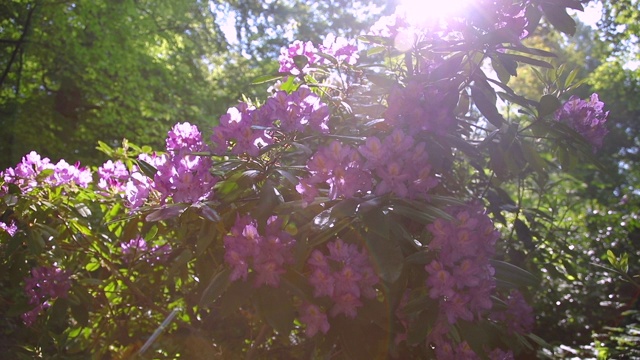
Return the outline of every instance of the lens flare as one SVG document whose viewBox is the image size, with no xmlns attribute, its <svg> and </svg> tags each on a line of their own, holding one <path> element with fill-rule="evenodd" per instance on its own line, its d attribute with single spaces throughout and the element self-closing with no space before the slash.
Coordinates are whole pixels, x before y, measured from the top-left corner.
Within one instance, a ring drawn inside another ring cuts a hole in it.
<svg viewBox="0 0 640 360">
<path fill-rule="evenodd" d="M 405 12 L 407 20 L 414 25 L 425 23 L 429 23 L 441 21 L 445 21 L 449 18 L 461 16 L 469 6 L 473 0 L 400 0 L 400 7 Z"/>
</svg>

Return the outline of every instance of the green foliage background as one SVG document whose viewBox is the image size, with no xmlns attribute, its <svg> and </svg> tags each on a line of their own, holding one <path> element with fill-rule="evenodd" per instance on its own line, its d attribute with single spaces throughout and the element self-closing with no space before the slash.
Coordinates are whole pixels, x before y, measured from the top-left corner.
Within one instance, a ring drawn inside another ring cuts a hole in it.
<svg viewBox="0 0 640 360">
<path fill-rule="evenodd" d="M 293 38 L 318 41 L 328 31 L 354 36 L 369 23 L 354 16 L 353 2 L 335 1 L 317 2 L 295 1 L 264 3 L 260 1 L 232 1 L 211 3 L 199 1 L 35 1 L 17 0 L 0 4 L 0 168 L 12 166 L 31 149 L 54 159 L 80 160 L 83 164 L 98 165 L 105 159 L 95 148 L 98 139 L 116 148 L 124 138 L 161 149 L 167 129 L 176 122 L 189 121 L 207 130 L 225 110 L 243 95 L 252 98 L 264 93 L 266 86 L 251 86 L 252 78 L 278 70 L 273 58 L 285 43 L 289 28 Z M 583 85 L 562 96 L 574 94 L 584 97 L 595 90 L 611 112 L 609 123 L 611 131 L 596 158 L 598 166 L 567 157 L 559 169 L 550 168 L 548 177 L 504 185 L 491 202 L 496 220 L 501 221 L 508 246 L 503 250 L 505 259 L 528 269 L 540 269 L 551 276 L 543 277 L 537 296 L 538 327 L 555 348 L 541 355 L 554 358 L 595 354 L 602 358 L 632 356 L 640 344 L 639 288 L 636 275 L 640 273 L 640 171 L 637 166 L 640 148 L 640 70 L 625 66 L 637 57 L 639 13 L 637 0 L 603 1 L 604 15 L 598 30 L 579 25 L 575 36 L 553 36 L 543 27 L 528 45 L 545 48 L 557 54 L 556 64 L 565 64 L 563 72 L 535 72 L 522 66 L 508 84 L 518 92 L 553 93 L 555 82 L 564 82 L 574 68 Z M 213 332 L 231 346 L 242 346 L 242 330 L 217 329 L 212 322 Z M 235 17 L 239 43 L 230 43 L 220 28 L 224 14 Z M 165 274 L 139 268 L 151 285 L 165 276 L 183 276 L 178 265 Z M 105 314 L 105 323 L 117 324 L 133 314 Z M 205 342 L 196 336 L 187 340 L 202 347 Z M 2 282 L 15 282 L 8 272 Z M 153 330 L 156 322 L 141 325 Z M 121 234 L 128 229 L 108 229 Z M 150 289 L 139 289 L 143 293 L 155 294 Z M 83 309 L 70 308 L 81 315 Z M 108 330 L 116 337 L 116 327 Z M 91 226 L 99 228 L 98 218 Z M 158 230 L 144 229 L 148 234 Z"/>
</svg>

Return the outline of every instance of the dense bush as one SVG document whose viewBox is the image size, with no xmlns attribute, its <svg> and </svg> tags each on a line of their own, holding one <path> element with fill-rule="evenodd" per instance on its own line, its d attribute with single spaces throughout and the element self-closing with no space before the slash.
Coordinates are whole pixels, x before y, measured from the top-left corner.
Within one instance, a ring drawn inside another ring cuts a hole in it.
<svg viewBox="0 0 640 360">
<path fill-rule="evenodd" d="M 508 190 L 525 183 L 540 193 L 574 162 L 589 160 L 606 134 L 606 113 L 596 94 L 586 101 L 572 96 L 563 105 L 560 99 L 573 84 L 573 73 L 561 74 L 537 100 L 517 95 L 507 84 L 521 66 L 552 67 L 542 59 L 554 54 L 524 46 L 520 41 L 534 30 L 542 17 L 567 34 L 576 29 L 565 9 L 581 8 L 580 1 L 475 1 L 471 12 L 447 20 L 413 24 L 401 12 L 383 18 L 358 42 L 329 35 L 323 44 L 297 41 L 281 51 L 279 73 L 259 78 L 257 82 L 276 81 L 266 101 L 242 102 L 222 115 L 209 140 L 187 121 L 170 129 L 162 152 L 124 142 L 121 148 L 98 147 L 112 159 L 94 171 L 61 160 L 56 164 L 32 152 L 2 174 L 2 304 L 6 352 L 25 359 L 34 356 L 125 358 L 131 356 L 205 358 L 371 358 L 506 359 L 533 354 L 547 343 L 535 334 L 531 290 L 546 273 L 543 254 L 525 261 L 517 254 L 530 254 L 533 225 L 554 220 L 540 204 L 511 200 Z M 498 98 L 519 108 L 517 113 L 503 114 Z M 501 232 L 518 235 L 519 244 L 502 241 Z M 551 254 L 561 242 L 546 245 Z"/>
</svg>

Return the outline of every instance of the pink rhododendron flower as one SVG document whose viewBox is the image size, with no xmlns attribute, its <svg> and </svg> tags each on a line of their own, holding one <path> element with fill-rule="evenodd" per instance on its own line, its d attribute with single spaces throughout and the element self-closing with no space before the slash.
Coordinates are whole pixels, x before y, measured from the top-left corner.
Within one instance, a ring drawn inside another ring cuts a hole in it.
<svg viewBox="0 0 640 360">
<path fill-rule="evenodd" d="M 162 156 L 160 161 L 156 161 L 157 171 L 154 177 L 155 189 L 160 192 L 162 202 L 170 196 L 175 203 L 181 202 L 192 203 L 209 198 L 213 192 L 213 187 L 218 180 L 210 174 L 210 169 L 213 163 L 209 156 L 193 153 L 209 153 L 209 148 L 202 140 L 201 134 L 196 126 L 186 123 L 181 123 L 174 126 L 168 134 L 166 142 L 168 153 Z"/>
<path fill-rule="evenodd" d="M 299 309 L 300 313 L 300 321 L 306 325 L 305 331 L 305 335 L 310 338 L 317 334 L 319 331 L 326 334 L 330 327 L 326 313 L 322 311 L 319 307 L 313 304 L 305 302 L 301 305 Z"/>
<path fill-rule="evenodd" d="M 295 40 L 288 48 L 282 48 L 281 53 L 278 59 L 280 64 L 279 71 L 283 73 L 287 72 L 296 75 L 304 74 L 309 72 L 309 67 L 316 64 L 321 59 L 317 54 L 318 51 L 311 41 L 303 42 L 299 40 Z M 302 56 L 306 57 L 306 64 L 301 68 L 299 68 L 295 61 L 296 57 L 302 57 Z"/>
<path fill-rule="evenodd" d="M 357 314 L 357 309 L 363 305 L 361 298 L 373 298 L 376 294 L 374 287 L 379 283 L 379 279 L 370 264 L 366 252 L 358 250 L 357 245 L 346 243 L 340 239 L 326 244 L 329 251 L 329 256 L 315 249 L 307 262 L 310 271 L 309 282 L 314 287 L 314 297 L 328 297 L 333 301 L 333 306 L 330 311 L 330 315 L 334 317 L 341 314 L 354 319 Z"/>
<path fill-rule="evenodd" d="M 22 318 L 27 326 L 31 326 L 41 312 L 50 306 L 49 300 L 60 298 L 66 298 L 69 290 L 71 287 L 71 282 L 69 277 L 70 273 L 55 266 L 42 266 L 31 269 L 31 277 L 25 278 L 25 285 L 24 289 L 26 294 L 29 298 L 29 304 L 35 306 L 35 308 L 23 314 Z"/>
<path fill-rule="evenodd" d="M 598 96 L 595 92 L 588 100 L 581 100 L 576 96 L 572 96 L 555 114 L 556 120 L 567 125 L 584 137 L 593 147 L 594 151 L 603 146 L 603 140 L 608 132 L 606 125 L 607 117 L 609 113 L 604 111 L 604 103 L 599 100 Z"/>
<path fill-rule="evenodd" d="M 4 222 L 0 221 L 0 229 L 4 230 L 6 232 L 12 237 L 16 234 L 18 230 L 17 225 L 13 220 L 8 224 Z"/>
<path fill-rule="evenodd" d="M 107 191 L 112 191 L 116 192 L 123 191 L 128 180 L 129 176 L 129 172 L 124 163 L 119 160 L 115 162 L 109 160 L 102 165 L 102 166 L 98 168 L 99 181 L 97 185 L 100 189 Z"/>
<path fill-rule="evenodd" d="M 492 307 L 491 297 L 496 285 L 493 277 L 494 271 L 489 263 L 489 259 L 495 251 L 494 247 L 499 234 L 494 228 L 492 222 L 480 205 L 449 208 L 448 212 L 456 221 L 438 219 L 426 227 L 434 235 L 429 245 L 433 250 L 439 250 L 438 257 L 429 264 L 425 266 L 425 270 L 428 274 L 426 282 L 431 297 L 439 300 L 440 307 L 450 324 L 454 324 L 459 318 L 468 321 L 478 318 Z"/>
<path fill-rule="evenodd" d="M 355 65 L 358 59 L 358 48 L 354 39 L 348 40 L 342 37 L 337 37 L 333 34 L 329 34 L 324 40 L 322 45 L 320 45 L 320 52 L 333 56 L 339 63 L 343 63 L 351 65 Z M 329 64 L 328 59 L 321 58 L 320 63 L 325 64 Z"/>
<path fill-rule="evenodd" d="M 268 219 L 264 234 L 260 234 L 258 230 L 257 221 L 248 215 L 238 216 L 235 224 L 223 239 L 225 250 L 224 260 L 233 269 L 230 278 L 232 282 L 241 279 L 246 280 L 250 271 L 255 272 L 255 287 L 266 285 L 273 287 L 278 287 L 280 282 L 280 275 L 285 272 L 284 265 L 293 263 L 292 248 L 296 241 L 291 235 L 282 229 L 283 225 L 282 220 L 273 215 Z"/>
<path fill-rule="evenodd" d="M 65 160 L 60 160 L 57 164 L 53 164 L 48 158 L 43 158 L 33 151 L 23 157 L 21 162 L 14 168 L 9 168 L 0 173 L 6 183 L 12 183 L 16 185 L 25 193 L 30 191 L 37 187 L 40 182 L 53 186 L 74 185 L 85 188 L 92 182 L 92 176 L 89 169 L 80 167 L 79 163 L 72 165 L 68 164 Z M 46 170 L 52 172 L 47 176 L 42 177 L 41 173 Z"/>
</svg>

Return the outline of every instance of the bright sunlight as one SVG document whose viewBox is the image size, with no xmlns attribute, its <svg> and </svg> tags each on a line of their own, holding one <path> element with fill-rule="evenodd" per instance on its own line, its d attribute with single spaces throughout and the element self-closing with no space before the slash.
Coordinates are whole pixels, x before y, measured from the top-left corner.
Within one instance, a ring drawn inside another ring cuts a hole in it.
<svg viewBox="0 0 640 360">
<path fill-rule="evenodd" d="M 446 19 L 452 17 L 459 16 L 473 0 L 400 0 L 400 6 L 402 6 L 410 23 L 417 24 L 426 22 L 428 23 Z"/>
</svg>

